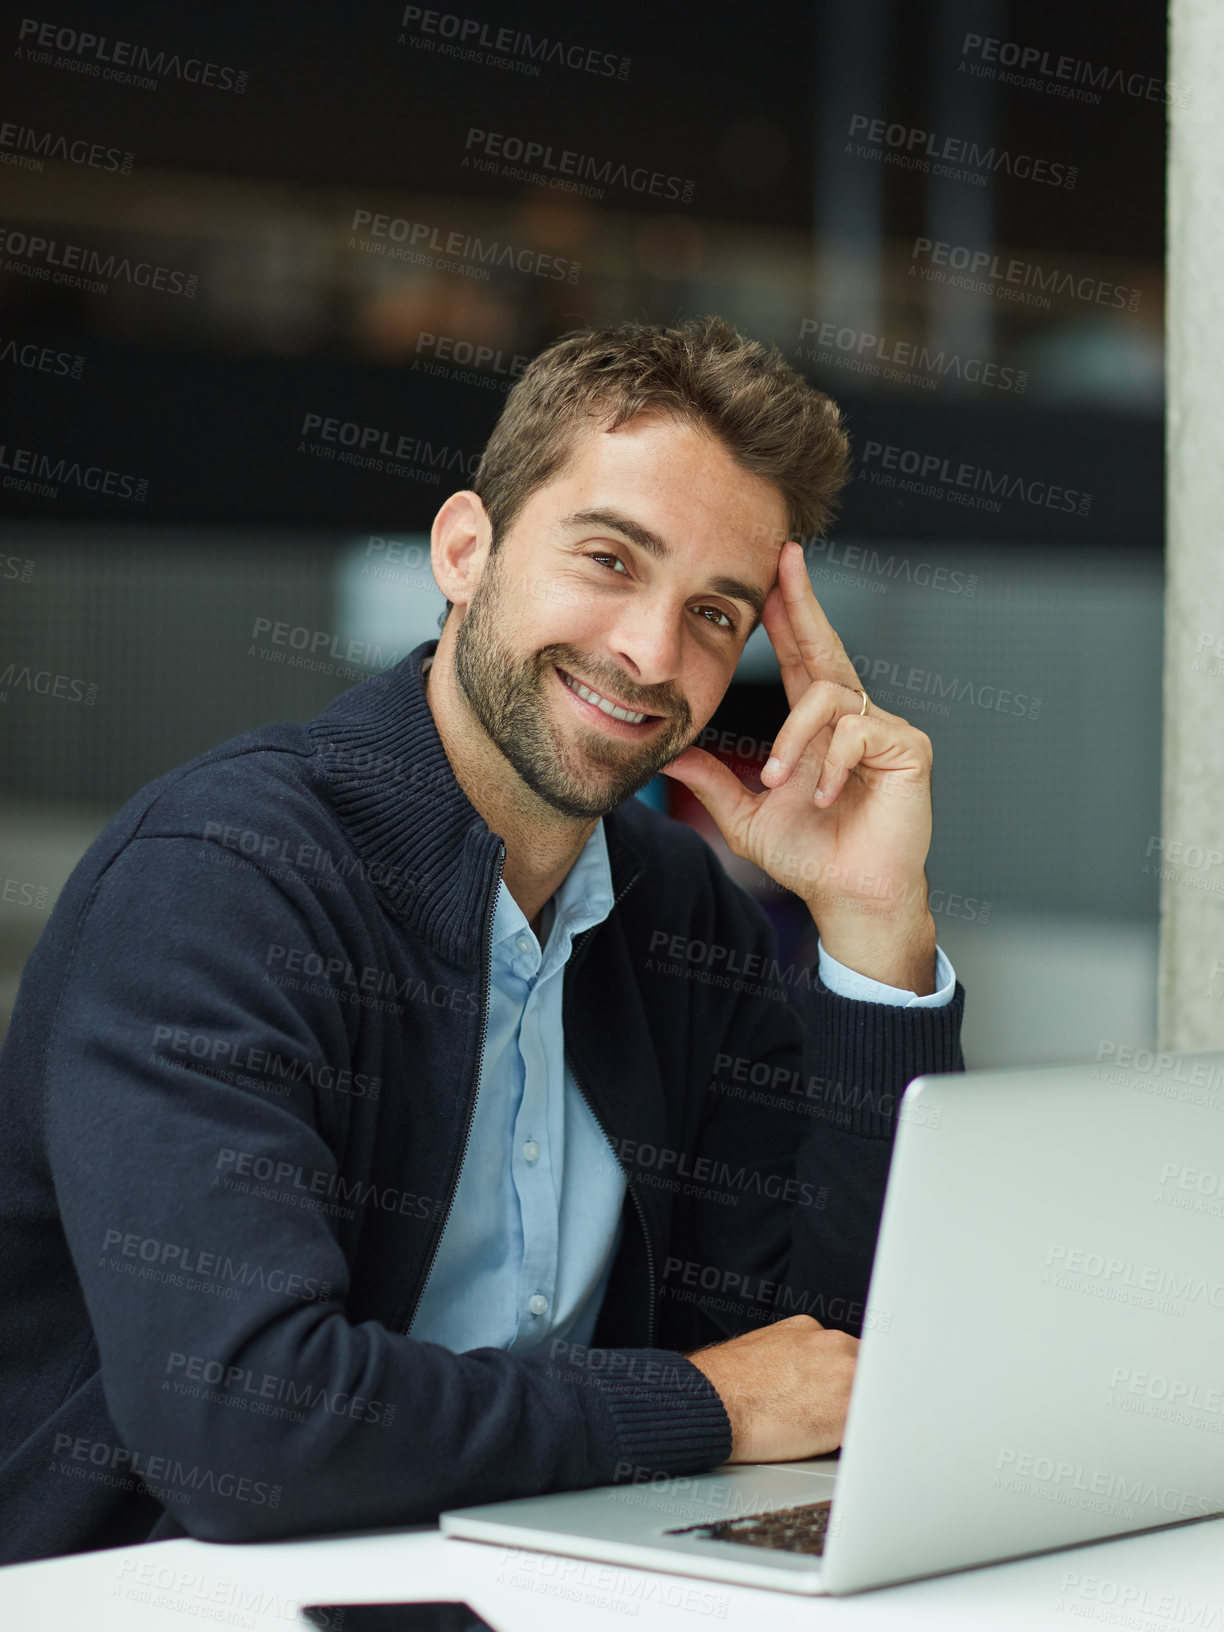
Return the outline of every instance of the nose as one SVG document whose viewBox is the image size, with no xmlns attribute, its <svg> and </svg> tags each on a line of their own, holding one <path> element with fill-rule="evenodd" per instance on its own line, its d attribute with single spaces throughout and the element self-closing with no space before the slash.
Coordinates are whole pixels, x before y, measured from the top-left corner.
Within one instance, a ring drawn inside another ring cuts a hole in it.
<svg viewBox="0 0 1224 1632">
<path fill-rule="evenodd" d="M 620 608 L 606 635 L 606 651 L 642 688 L 673 685 L 679 678 L 682 659 L 682 610 L 662 596 L 637 595 Z"/>
</svg>

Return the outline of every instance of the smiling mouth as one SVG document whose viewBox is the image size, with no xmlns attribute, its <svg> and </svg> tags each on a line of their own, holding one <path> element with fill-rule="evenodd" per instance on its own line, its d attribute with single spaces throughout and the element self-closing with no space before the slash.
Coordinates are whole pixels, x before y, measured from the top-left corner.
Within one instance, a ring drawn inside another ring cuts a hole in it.
<svg viewBox="0 0 1224 1632">
<path fill-rule="evenodd" d="M 612 701 L 558 667 L 556 671 L 563 684 L 582 700 L 591 706 L 597 708 L 609 718 L 630 726 L 648 725 L 661 720 L 664 716 L 629 709 Z"/>
</svg>

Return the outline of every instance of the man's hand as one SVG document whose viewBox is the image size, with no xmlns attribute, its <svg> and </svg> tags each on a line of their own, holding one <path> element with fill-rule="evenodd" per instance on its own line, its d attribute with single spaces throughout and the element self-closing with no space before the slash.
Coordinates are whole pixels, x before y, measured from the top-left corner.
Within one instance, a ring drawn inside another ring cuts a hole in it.
<svg viewBox="0 0 1224 1632">
<path fill-rule="evenodd" d="M 704 750 L 692 746 L 662 769 L 688 787 L 711 814 L 732 852 L 751 861 L 806 902 L 830 955 L 871 978 L 925 995 L 933 991 L 935 930 L 928 908 L 924 866 L 931 838 L 930 776 L 933 748 L 923 732 L 872 704 L 864 716 L 857 673 L 813 593 L 801 546 L 793 541 L 782 545 L 777 578 L 766 600 L 762 620 L 778 658 L 790 709 L 761 776 L 764 792 L 750 793 L 726 765 Z"/>
<path fill-rule="evenodd" d="M 811 1316 L 796 1315 L 686 1356 L 706 1376 L 718 1393 L 730 1419 L 733 1437 L 730 1462 L 792 1461 L 830 1453 L 842 1443 L 859 1341 L 841 1331 L 824 1328 Z"/>
</svg>

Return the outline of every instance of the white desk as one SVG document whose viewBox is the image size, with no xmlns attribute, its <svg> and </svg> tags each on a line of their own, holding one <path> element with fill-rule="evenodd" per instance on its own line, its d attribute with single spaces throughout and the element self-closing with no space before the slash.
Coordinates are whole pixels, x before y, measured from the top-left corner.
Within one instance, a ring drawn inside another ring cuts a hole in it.
<svg viewBox="0 0 1224 1632">
<path fill-rule="evenodd" d="M 835 1600 L 742 1588 L 442 1538 L 429 1526 L 348 1538 L 220 1547 L 187 1539 L 11 1566 L 0 1571 L 0 1625 L 14 1632 L 182 1632 L 189 1625 L 281 1632 L 304 1626 L 297 1612 L 301 1602 L 464 1599 L 499 1632 L 569 1632 L 576 1627 L 684 1631 L 720 1627 L 781 1632 L 852 1628 L 898 1632 L 951 1632 L 955 1629 L 1071 1632 L 1090 1624 L 1129 1628 L 1133 1632 L 1220 1632 L 1224 1627 L 1224 1523 L 1208 1521 Z"/>
</svg>

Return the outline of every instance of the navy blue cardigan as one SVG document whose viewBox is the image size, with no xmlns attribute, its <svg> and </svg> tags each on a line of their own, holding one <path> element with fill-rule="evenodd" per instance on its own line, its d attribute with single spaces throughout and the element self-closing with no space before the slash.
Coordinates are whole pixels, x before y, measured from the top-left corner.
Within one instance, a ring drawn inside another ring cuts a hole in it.
<svg viewBox="0 0 1224 1632">
<path fill-rule="evenodd" d="M 156 780 L 124 806 L 76 867 L 28 964 L 0 1064 L 0 1555 L 12 1561 L 182 1533 L 215 1541 L 260 1540 L 431 1521 L 443 1507 L 714 1467 L 730 1454 L 730 1426 L 718 1394 L 681 1352 L 797 1312 L 859 1331 L 901 1090 L 918 1073 L 960 1069 L 961 989 L 949 1007 L 905 1009 L 838 998 L 805 970 L 781 969 L 769 920 L 695 832 L 630 798 L 605 818 L 616 903 L 607 920 L 578 937 L 564 975 L 564 1030 L 571 1067 L 628 1178 L 625 1232 L 592 1344 L 521 1357 L 490 1347 L 459 1354 L 406 1337 L 458 1179 L 483 1043 L 490 925 L 504 848 L 459 787 L 432 719 L 419 672 L 429 641 L 391 670 L 355 685 L 310 724 L 260 727 Z"/>
</svg>

